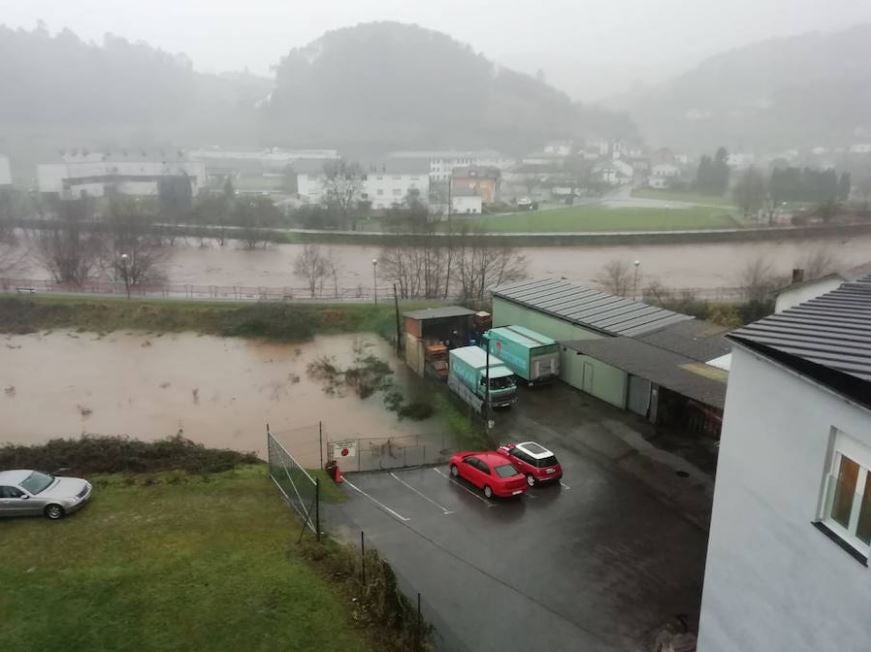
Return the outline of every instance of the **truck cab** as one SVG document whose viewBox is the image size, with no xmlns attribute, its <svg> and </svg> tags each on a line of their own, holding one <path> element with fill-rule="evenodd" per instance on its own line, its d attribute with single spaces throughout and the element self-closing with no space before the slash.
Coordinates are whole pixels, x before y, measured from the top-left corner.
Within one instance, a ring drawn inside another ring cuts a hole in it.
<svg viewBox="0 0 871 652">
<path fill-rule="evenodd" d="M 489 375 L 490 389 L 490 405 L 494 407 L 506 407 L 511 405 L 515 402 L 517 394 L 517 389 L 513 374 L 508 368 L 501 364 L 496 367 L 491 366 Z M 483 399 L 486 395 L 485 389 L 486 381 L 486 376 L 481 376 L 479 384 L 479 389 L 478 393 Z"/>
</svg>

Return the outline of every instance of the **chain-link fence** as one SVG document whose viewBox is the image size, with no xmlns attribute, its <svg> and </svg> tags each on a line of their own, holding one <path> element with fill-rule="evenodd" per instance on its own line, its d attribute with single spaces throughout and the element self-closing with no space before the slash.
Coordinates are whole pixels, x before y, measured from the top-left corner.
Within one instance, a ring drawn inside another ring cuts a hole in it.
<svg viewBox="0 0 871 652">
<path fill-rule="evenodd" d="M 267 425 L 267 440 L 268 462 L 270 476 L 287 502 L 298 514 L 303 522 L 303 526 L 309 528 L 318 538 L 320 534 L 320 492 L 319 481 L 311 476 L 270 432 Z"/>
<path fill-rule="evenodd" d="M 451 453 L 446 435 L 442 434 L 431 436 L 422 435 L 373 437 L 366 438 L 354 437 L 343 439 L 329 439 L 326 446 L 328 460 L 336 461 L 343 473 L 363 471 L 375 471 L 443 463 L 447 460 Z"/>
</svg>

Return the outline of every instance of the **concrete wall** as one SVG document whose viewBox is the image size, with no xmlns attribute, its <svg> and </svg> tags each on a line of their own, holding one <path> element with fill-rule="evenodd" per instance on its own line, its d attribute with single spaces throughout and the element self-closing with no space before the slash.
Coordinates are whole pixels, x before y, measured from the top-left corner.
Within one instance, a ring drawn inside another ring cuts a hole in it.
<svg viewBox="0 0 871 652">
<path fill-rule="evenodd" d="M 599 361 L 577 353 L 573 350 L 561 345 L 560 377 L 563 381 L 580 390 L 584 390 L 583 377 L 585 361 L 592 365 L 593 385 L 589 393 L 598 398 L 621 408 L 625 408 L 628 376 L 625 372 Z M 523 326 L 548 336 L 560 342 L 602 338 L 602 334 L 518 305 L 494 296 L 493 301 L 493 327 L 516 325 Z"/>
<path fill-rule="evenodd" d="M 817 652 L 823 650 L 864 652 L 871 648 L 871 572 L 811 524 L 818 519 L 824 478 L 828 471 L 832 426 L 837 428 L 871 450 L 871 414 L 741 348 L 735 347 L 726 401 L 724 426 L 722 431 L 700 625 L 698 652 Z"/>
<path fill-rule="evenodd" d="M 806 283 L 794 288 L 786 288 L 779 293 L 776 299 L 775 312 L 779 313 L 834 290 L 838 288 L 845 281 L 839 277 L 826 277 L 817 280 L 811 283 Z"/>
</svg>

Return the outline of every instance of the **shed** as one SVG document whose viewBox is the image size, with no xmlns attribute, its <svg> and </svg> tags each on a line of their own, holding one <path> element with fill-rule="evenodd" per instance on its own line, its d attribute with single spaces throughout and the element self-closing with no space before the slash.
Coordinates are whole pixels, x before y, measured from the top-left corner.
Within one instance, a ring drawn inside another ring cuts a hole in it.
<svg viewBox="0 0 871 652">
<path fill-rule="evenodd" d="M 475 311 L 459 306 L 446 306 L 417 310 L 404 313 L 404 329 L 406 362 L 418 375 L 426 375 L 428 362 L 432 362 L 435 357 L 446 357 L 447 350 L 461 346 L 467 346 L 475 336 L 475 329 L 473 323 Z"/>
</svg>

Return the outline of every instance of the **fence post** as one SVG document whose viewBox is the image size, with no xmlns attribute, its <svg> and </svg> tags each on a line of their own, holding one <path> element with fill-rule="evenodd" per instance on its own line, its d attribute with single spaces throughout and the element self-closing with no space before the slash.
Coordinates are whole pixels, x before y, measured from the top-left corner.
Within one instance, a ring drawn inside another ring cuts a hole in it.
<svg viewBox="0 0 871 652">
<path fill-rule="evenodd" d="M 421 651 L 423 642 L 422 629 L 421 601 L 421 595 L 418 591 L 417 596 L 417 624 L 416 649 Z"/>
<path fill-rule="evenodd" d="M 319 421 L 319 447 L 320 465 L 320 469 L 324 468 L 323 456 L 322 423 L 323 422 Z"/>
<path fill-rule="evenodd" d="M 357 448 L 358 468 L 358 472 L 361 471 L 361 457 L 362 457 L 361 453 L 362 451 L 359 438 L 357 440 Z"/>
<path fill-rule="evenodd" d="M 316 496 L 315 503 L 315 516 L 316 538 L 317 541 L 320 542 L 320 534 L 321 530 L 320 525 L 319 502 L 319 479 L 317 476 L 315 479 L 315 492 Z"/>
<path fill-rule="evenodd" d="M 366 583 L 365 576 L 365 550 L 364 533 L 361 529 L 360 537 L 361 549 L 361 598 L 364 593 L 365 583 Z"/>
</svg>

